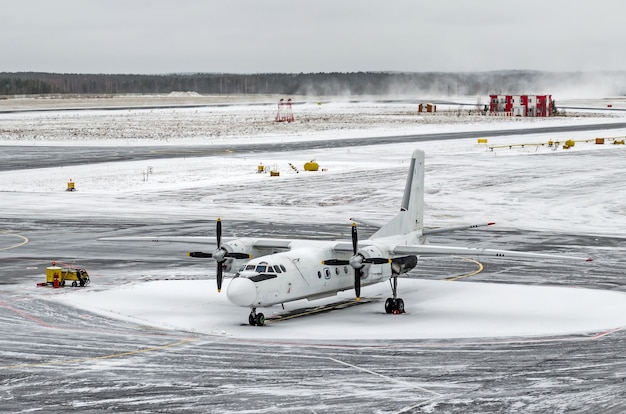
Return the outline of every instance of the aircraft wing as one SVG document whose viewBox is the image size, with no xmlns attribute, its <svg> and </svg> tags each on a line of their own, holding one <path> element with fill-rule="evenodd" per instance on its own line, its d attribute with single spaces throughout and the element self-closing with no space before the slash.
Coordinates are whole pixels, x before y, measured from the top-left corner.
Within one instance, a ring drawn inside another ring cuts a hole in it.
<svg viewBox="0 0 626 414">
<path fill-rule="evenodd" d="M 561 255 L 526 252 L 479 248 L 463 247 L 449 246 L 427 245 L 397 245 L 390 247 L 389 251 L 394 254 L 401 255 L 413 255 L 430 256 L 453 255 L 486 256 L 494 257 L 513 258 L 531 258 L 546 260 L 585 261 L 592 261 L 591 258 Z"/>
<path fill-rule="evenodd" d="M 122 236 L 118 237 L 107 237 L 99 238 L 98 241 L 127 242 L 140 242 L 145 243 L 150 242 L 157 243 L 162 242 L 167 243 L 171 243 L 175 242 L 196 244 L 213 245 L 217 245 L 216 237 L 200 236 Z"/>
<path fill-rule="evenodd" d="M 118 237 L 105 237 L 97 239 L 100 241 L 123 242 L 158 243 L 177 243 L 200 244 L 207 246 L 217 246 L 217 238 L 208 236 L 120 236 Z M 286 249 L 290 248 L 291 243 L 298 239 L 283 239 L 261 238 L 247 238 L 223 237 L 221 242 L 226 242 L 234 240 L 247 239 L 252 247 L 272 249 L 273 248 L 282 249 Z"/>
<path fill-rule="evenodd" d="M 334 251 L 339 252 L 353 252 L 353 246 L 351 242 L 336 242 L 332 248 Z"/>
</svg>

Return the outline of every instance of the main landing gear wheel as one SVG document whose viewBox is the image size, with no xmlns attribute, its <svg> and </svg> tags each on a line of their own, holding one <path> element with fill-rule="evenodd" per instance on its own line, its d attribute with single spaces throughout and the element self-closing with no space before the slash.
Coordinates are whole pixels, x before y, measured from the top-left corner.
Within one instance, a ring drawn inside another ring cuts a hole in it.
<svg viewBox="0 0 626 414">
<path fill-rule="evenodd" d="M 392 298 L 388 298 L 385 303 L 385 309 L 386 313 L 391 314 L 398 314 L 405 313 L 404 303 L 403 299 L 399 298 L 396 299 Z"/>
<path fill-rule="evenodd" d="M 390 280 L 392 291 L 392 297 L 388 298 L 385 303 L 385 309 L 386 313 L 391 314 L 400 314 L 405 313 L 404 301 L 400 298 L 397 298 L 397 276 L 393 276 Z"/>
<path fill-rule="evenodd" d="M 252 310 L 249 316 L 249 325 L 254 326 L 264 326 L 265 322 L 265 317 L 263 313 L 256 313 L 255 310 Z"/>
</svg>

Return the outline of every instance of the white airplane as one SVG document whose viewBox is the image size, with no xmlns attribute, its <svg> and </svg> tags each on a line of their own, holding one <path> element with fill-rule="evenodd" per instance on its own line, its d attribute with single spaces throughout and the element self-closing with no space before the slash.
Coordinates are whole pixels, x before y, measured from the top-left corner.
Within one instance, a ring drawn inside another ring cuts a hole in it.
<svg viewBox="0 0 626 414">
<path fill-rule="evenodd" d="M 256 309 L 304 299 L 312 300 L 333 296 L 339 292 L 354 288 L 357 302 L 360 300 L 361 287 L 387 281 L 391 287 L 391 296 L 385 301 L 385 312 L 394 314 L 405 313 L 404 301 L 397 296 L 398 276 L 408 272 L 417 265 L 419 256 L 459 255 L 578 261 L 593 259 L 559 255 L 465 247 L 441 246 L 425 244 L 428 235 L 492 225 L 492 223 L 433 229 L 424 229 L 423 224 L 424 184 L 424 151 L 415 150 L 412 156 L 400 212 L 367 239 L 359 242 L 356 224 L 352 224 L 352 241 L 344 240 L 331 241 L 323 240 L 255 238 L 231 238 L 222 242 L 222 221 L 217 219 L 216 237 L 112 237 L 101 239 L 110 241 L 149 240 L 156 242 L 166 242 L 171 241 L 214 244 L 215 248 L 211 253 L 197 252 L 187 253 L 192 257 L 213 258 L 217 263 L 217 290 L 221 291 L 224 272 L 236 271 L 227 288 L 227 297 L 233 304 L 250 308 L 249 324 L 259 326 L 265 325 L 264 313 L 257 313 Z"/>
</svg>

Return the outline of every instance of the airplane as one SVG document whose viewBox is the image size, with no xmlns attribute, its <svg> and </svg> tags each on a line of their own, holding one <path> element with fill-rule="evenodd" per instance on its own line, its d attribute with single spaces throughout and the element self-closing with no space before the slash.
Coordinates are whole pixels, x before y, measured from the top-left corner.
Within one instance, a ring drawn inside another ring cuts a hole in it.
<svg viewBox="0 0 626 414">
<path fill-rule="evenodd" d="M 426 238 L 430 235 L 493 225 L 493 222 L 434 229 L 425 228 L 423 224 L 425 153 L 417 148 L 412 155 L 400 210 L 390 221 L 380 227 L 367 239 L 359 240 L 356 222 L 369 224 L 354 218 L 351 230 L 351 240 L 333 240 L 285 239 L 247 237 L 222 239 L 222 221 L 218 218 L 216 224 L 216 237 L 183 237 L 177 236 L 155 237 L 111 237 L 100 239 L 109 241 L 150 240 L 156 242 L 167 242 L 210 243 L 216 247 L 212 252 L 197 251 L 188 253 L 189 257 L 214 259 L 217 264 L 217 291 L 221 291 L 224 273 L 235 273 L 227 288 L 226 294 L 229 301 L 236 305 L 250 308 L 248 323 L 253 326 L 264 326 L 266 317 L 256 309 L 305 299 L 313 300 L 334 296 L 341 291 L 354 289 L 357 301 L 361 300 L 361 287 L 389 281 L 392 295 L 385 300 L 385 312 L 391 314 L 405 313 L 404 300 L 398 297 L 398 277 L 408 272 L 417 266 L 419 256 L 443 256 L 459 255 L 575 261 L 589 261 L 593 259 L 571 256 L 479 248 L 435 245 L 426 244 Z"/>
</svg>

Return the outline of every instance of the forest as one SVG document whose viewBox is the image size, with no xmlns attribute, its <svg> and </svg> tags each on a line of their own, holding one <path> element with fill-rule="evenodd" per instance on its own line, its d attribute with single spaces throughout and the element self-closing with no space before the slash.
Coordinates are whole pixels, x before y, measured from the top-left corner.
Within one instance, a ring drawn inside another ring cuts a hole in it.
<svg viewBox="0 0 626 414">
<path fill-rule="evenodd" d="M 0 72 L 0 96 L 44 95 L 57 94 L 165 94 L 177 91 L 194 92 L 201 94 L 280 94 L 321 96 L 326 95 L 386 95 L 403 96 L 421 94 L 448 96 L 503 94 L 552 94 L 567 88 L 588 88 L 595 91 L 602 90 L 605 95 L 619 96 L 626 95 L 626 72 L 552 72 L 519 70 L 515 71 L 468 72 L 413 72 L 285 73 L 234 74 L 224 73 L 140 74 L 90 74 L 23 72 L 16 73 Z"/>
</svg>

